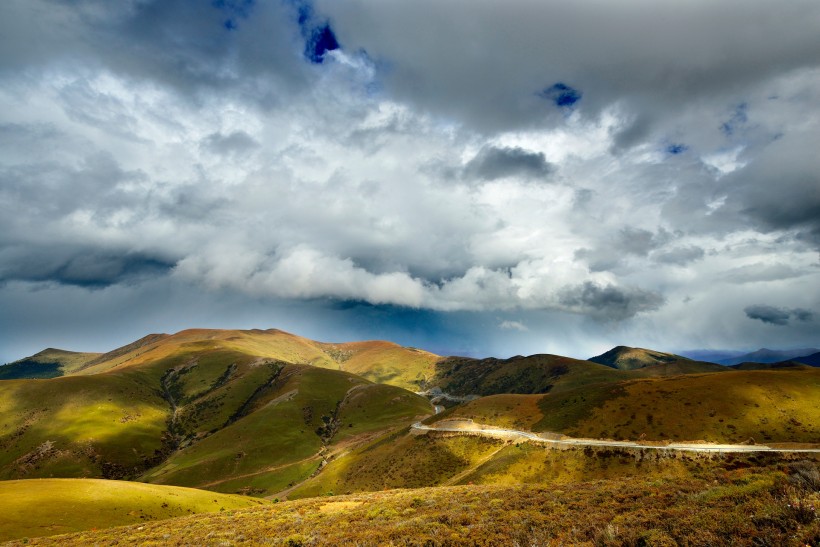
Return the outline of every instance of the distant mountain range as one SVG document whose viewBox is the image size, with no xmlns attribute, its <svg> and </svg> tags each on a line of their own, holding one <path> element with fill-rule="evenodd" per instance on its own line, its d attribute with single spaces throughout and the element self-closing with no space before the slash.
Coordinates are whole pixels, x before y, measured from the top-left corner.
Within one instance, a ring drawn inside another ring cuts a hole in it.
<svg viewBox="0 0 820 547">
<path fill-rule="evenodd" d="M 765 347 L 749 353 L 743 353 L 734 351 L 708 350 L 698 350 L 683 352 L 685 356 L 692 358 L 730 366 L 748 362 L 759 363 L 775 363 L 793 360 L 816 367 L 820 361 L 820 356 L 816 355 L 820 352 L 819 348 L 807 348 L 784 350 L 772 350 Z"/>
</svg>

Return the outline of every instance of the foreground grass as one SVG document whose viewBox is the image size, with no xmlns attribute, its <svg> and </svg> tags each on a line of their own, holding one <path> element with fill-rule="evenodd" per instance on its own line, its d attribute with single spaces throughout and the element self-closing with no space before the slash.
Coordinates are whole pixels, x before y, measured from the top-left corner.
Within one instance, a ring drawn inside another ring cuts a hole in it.
<svg viewBox="0 0 820 547">
<path fill-rule="evenodd" d="M 597 481 L 557 486 L 468 486 L 429 488 L 308 499 L 245 510 L 187 517 L 141 525 L 34 540 L 33 544 L 96 545 L 495 545 L 817 545 L 820 540 L 820 522 L 811 506 L 820 502 L 817 487 L 794 481 L 795 465 L 788 469 L 763 467 L 720 471 L 697 479 L 660 481 L 637 478 Z"/>
<path fill-rule="evenodd" d="M 49 535 L 144 522 L 197 513 L 232 510 L 265 504 L 262 500 L 232 495 L 226 495 L 186 488 L 150 485 L 139 483 L 90 479 L 36 479 L 26 480 L 0 481 L 0 541 Z"/>
</svg>

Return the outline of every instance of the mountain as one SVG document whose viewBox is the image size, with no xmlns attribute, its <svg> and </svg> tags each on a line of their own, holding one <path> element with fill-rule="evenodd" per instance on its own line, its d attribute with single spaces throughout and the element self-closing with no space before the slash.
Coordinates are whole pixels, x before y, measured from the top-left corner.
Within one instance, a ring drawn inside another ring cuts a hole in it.
<svg viewBox="0 0 820 547">
<path fill-rule="evenodd" d="M 820 369 L 792 362 L 725 367 L 646 349 L 619 347 L 599 357 L 604 363 L 547 355 L 516 356 L 509 359 L 446 357 L 381 341 L 338 343 L 317 342 L 278 330 L 191 330 L 171 334 L 153 334 L 107 353 L 84 355 L 59 368 L 60 377 L 0 380 L 0 480 L 0 513 L 13 520 L 12 538 L 87 529 L 70 540 L 78 544 L 113 543 L 116 537 L 96 535 L 89 527 L 134 523 L 127 533 L 129 543 L 246 542 L 277 515 L 239 513 L 243 498 L 216 496 L 215 492 L 281 499 L 314 498 L 295 502 L 287 523 L 276 521 L 276 529 L 294 525 L 282 544 L 331 543 L 340 536 L 373 543 L 397 541 L 402 535 L 368 535 L 373 530 L 354 531 L 341 520 L 355 513 L 385 534 L 408 533 L 415 540 L 468 544 L 485 536 L 469 519 L 478 510 L 482 525 L 529 484 L 550 485 L 550 513 L 562 514 L 567 492 L 579 491 L 591 508 L 601 508 L 600 488 L 618 492 L 632 484 L 646 485 L 640 496 L 616 498 L 615 502 L 643 508 L 668 481 L 683 481 L 668 490 L 689 506 L 716 499 L 719 510 L 784 483 L 783 470 L 806 454 L 703 454 L 590 442 L 552 447 L 506 431 L 499 437 L 473 434 L 482 424 L 555 436 L 656 442 L 820 443 Z M 585 537 L 604 544 L 615 534 L 611 507 Z M 215 520 L 190 516 L 176 524 L 185 535 L 147 520 L 214 510 L 220 508 Z M 456 516 L 440 507 L 456 491 L 472 509 Z M 466 428 L 428 431 L 411 425 L 417 422 L 463 424 Z M 509 506 L 511 518 L 521 520 L 521 507 L 535 507 L 529 499 Z M 444 411 L 413 391 L 422 391 L 448 402 Z M 631 536 L 630 545 L 658 540 L 659 523 L 653 536 Z M 442 490 L 404 490 L 397 502 L 384 489 L 421 489 L 433 486 Z M 560 542 L 577 543 L 580 537 L 554 529 Z M 510 538 L 507 523 L 492 535 L 500 543 Z M 760 514 L 785 511 L 781 490 L 777 503 Z M 419 532 L 419 517 L 429 518 L 430 530 Z M 372 492 L 359 498 L 329 497 L 356 492 Z M 684 485 L 701 481 L 705 494 Z M 304 523 L 325 520 L 320 532 Z M 782 532 L 786 516 L 771 521 Z M 90 478 L 123 479 L 140 482 L 101 481 Z M 64 483 L 52 477 L 78 478 Z"/>
<path fill-rule="evenodd" d="M 262 330 L 224 330 L 190 329 L 172 335 L 162 334 L 149 335 L 133 343 L 100 356 L 75 373 L 87 375 L 126 368 L 165 358 L 174 353 L 192 348 L 218 347 L 258 357 L 275 359 L 294 364 L 303 364 L 351 372 L 374 382 L 391 384 L 413 390 L 434 374 L 435 364 L 441 357 L 419 349 L 403 347 L 387 341 L 371 341 L 333 344 L 315 341 L 276 329 Z"/>
<path fill-rule="evenodd" d="M 820 352 L 801 357 L 798 357 L 792 360 L 814 367 L 820 367 Z"/>
<path fill-rule="evenodd" d="M 635 348 L 624 346 L 618 346 L 602 354 L 587 360 L 620 370 L 633 370 L 659 366 L 671 367 L 670 373 L 685 374 L 699 372 L 719 372 L 722 368 L 712 363 L 696 361 L 678 355 L 640 348 Z"/>
<path fill-rule="evenodd" d="M 279 331 L 226 331 L 192 330 L 170 335 L 155 335 L 95 359 L 91 364 L 65 376 L 41 380 L 7 380 L 0 383 L 0 479 L 51 477 L 94 477 L 142 480 L 153 483 L 203 487 L 224 492 L 272 493 L 310 476 L 335 452 L 378 433 L 404 426 L 433 412 L 428 400 L 397 386 L 376 383 L 340 369 L 344 366 L 319 344 Z M 346 357 L 364 372 L 379 371 L 399 363 L 406 352 L 410 370 L 433 354 L 382 344 L 353 345 L 341 345 Z M 285 361 L 280 357 L 312 362 L 320 366 Z"/>
<path fill-rule="evenodd" d="M 19 379 L 51 378 L 73 373 L 97 358 L 101 354 L 74 352 L 53 348 L 49 348 L 31 356 L 0 367 L 0 380 Z"/>
<path fill-rule="evenodd" d="M 790 360 L 811 355 L 820 352 L 820 349 L 814 348 L 810 348 L 786 350 L 773 350 L 766 348 L 762 348 L 753 352 L 730 358 L 718 360 L 718 363 L 724 365 L 734 365 L 747 362 L 767 363 L 771 363 Z"/>
</svg>

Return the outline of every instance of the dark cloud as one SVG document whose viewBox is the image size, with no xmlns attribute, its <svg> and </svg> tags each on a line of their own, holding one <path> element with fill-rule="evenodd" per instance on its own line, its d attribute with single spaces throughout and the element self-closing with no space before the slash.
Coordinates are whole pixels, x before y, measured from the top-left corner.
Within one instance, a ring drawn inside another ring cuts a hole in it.
<svg viewBox="0 0 820 547">
<path fill-rule="evenodd" d="M 560 303 L 573 311 L 590 315 L 599 319 L 619 321 L 630 318 L 639 313 L 656 310 L 664 304 L 665 300 L 663 296 L 655 292 L 634 288 L 622 288 L 611 285 L 602 285 L 589 281 L 581 284 L 564 288 L 561 292 L 559 299 Z"/>
<path fill-rule="evenodd" d="M 167 275 L 174 266 L 174 262 L 163 256 L 139 252 L 117 252 L 94 248 L 52 246 L 32 249 L 28 248 L 8 247 L 0 251 L 0 282 L 17 281 L 46 282 L 92 288 L 100 288 L 122 283 L 130 283 L 147 278 Z"/>
<path fill-rule="evenodd" d="M 469 178 L 475 178 L 483 180 L 493 180 L 504 177 L 517 176 L 542 179 L 548 176 L 553 170 L 553 166 L 546 161 L 545 155 L 541 152 L 532 152 L 519 147 L 509 148 L 505 147 L 485 146 L 464 166 L 464 175 Z"/>
<path fill-rule="evenodd" d="M 794 319 L 798 321 L 805 322 L 813 321 L 815 314 L 811 310 L 807 310 L 802 308 L 796 308 L 791 310 L 791 314 Z"/>
<path fill-rule="evenodd" d="M 629 256 L 646 257 L 653 250 L 658 248 L 670 241 L 673 236 L 664 230 L 653 232 L 645 229 L 625 226 L 601 242 L 600 246 L 594 249 L 579 249 L 574 253 L 577 259 L 586 261 L 591 272 L 609 271 L 619 267 Z"/>
<path fill-rule="evenodd" d="M 704 248 L 694 246 L 682 246 L 673 248 L 653 254 L 653 258 L 658 262 L 680 266 L 684 266 L 690 263 L 703 258 L 705 254 Z"/>
<path fill-rule="evenodd" d="M 749 164 L 726 177 L 725 186 L 728 195 L 725 204 L 718 213 L 735 215 L 750 222 L 758 229 L 765 232 L 783 230 L 794 231 L 797 236 L 820 249 L 820 157 L 815 150 L 815 135 L 800 132 L 779 138 L 770 144 Z"/>
<path fill-rule="evenodd" d="M 820 7 L 811 0 L 793 0 L 784 5 L 777 17 L 770 16 L 771 4 L 760 0 L 732 0 L 721 2 L 652 3 L 641 1 L 595 4 L 524 0 L 503 11 L 492 1 L 442 3 L 435 0 L 401 3 L 320 0 L 316 5 L 333 20 L 335 32 L 349 48 L 364 48 L 372 57 L 383 61 L 383 77 L 391 93 L 425 109 L 492 130 L 537 126 L 543 123 L 563 123 L 561 114 L 551 117 L 537 93 L 556 81 L 584 92 L 577 111 L 592 116 L 617 103 L 624 114 L 641 116 L 644 124 L 654 126 L 705 99 L 729 95 L 764 80 L 803 67 L 818 67 L 820 43 L 815 27 Z M 425 28 L 422 37 L 407 28 Z"/>
<path fill-rule="evenodd" d="M 753 305 L 745 308 L 744 311 L 748 318 L 757 320 L 774 325 L 783 326 L 788 325 L 792 318 L 798 321 L 805 322 L 813 321 L 814 316 L 814 312 L 802 308 L 788 309 L 764 305 Z"/>
<path fill-rule="evenodd" d="M 259 143 L 244 131 L 239 130 L 226 134 L 218 133 L 213 133 L 203 140 L 203 145 L 211 152 L 219 154 L 241 154 L 259 147 Z"/>
</svg>

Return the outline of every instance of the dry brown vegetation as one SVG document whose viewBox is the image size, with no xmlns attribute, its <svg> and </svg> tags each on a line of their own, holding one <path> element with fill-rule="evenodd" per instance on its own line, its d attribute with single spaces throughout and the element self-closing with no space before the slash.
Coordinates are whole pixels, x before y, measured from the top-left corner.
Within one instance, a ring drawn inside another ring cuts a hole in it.
<svg viewBox="0 0 820 547">
<path fill-rule="evenodd" d="M 820 494 L 812 483 L 796 477 L 817 472 L 814 462 L 781 466 L 754 466 L 732 469 L 717 469 L 698 478 L 661 480 L 653 479 L 618 479 L 560 485 L 514 486 L 468 486 L 429 488 L 307 499 L 264 507 L 188 517 L 119 528 L 32 540 L 30 544 L 91 545 L 400 545 L 718 545 L 747 545 L 794 546 L 817 545 L 820 540 L 820 522 L 814 509 L 820 501 Z"/>
</svg>

